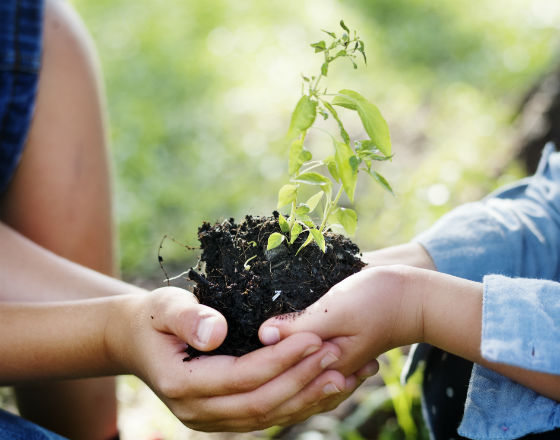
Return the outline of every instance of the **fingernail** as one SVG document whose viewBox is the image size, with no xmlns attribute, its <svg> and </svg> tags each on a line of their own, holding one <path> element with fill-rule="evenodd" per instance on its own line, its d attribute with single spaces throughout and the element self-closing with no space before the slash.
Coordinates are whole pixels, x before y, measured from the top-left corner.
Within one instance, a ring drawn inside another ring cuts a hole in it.
<svg viewBox="0 0 560 440">
<path fill-rule="evenodd" d="M 208 316 L 202 318 L 199 322 L 196 333 L 196 337 L 199 343 L 205 346 L 209 343 L 215 324 L 218 318 L 214 316 Z"/>
<path fill-rule="evenodd" d="M 304 358 L 308 356 L 313 353 L 317 352 L 320 348 L 320 346 L 311 346 L 304 352 L 303 356 Z"/>
<path fill-rule="evenodd" d="M 320 363 L 320 366 L 324 369 L 333 363 L 339 360 L 339 358 L 333 354 L 334 353 L 328 352 L 323 358 Z"/>
<path fill-rule="evenodd" d="M 322 390 L 325 395 L 330 395 L 338 393 L 341 391 L 334 383 L 330 382 L 324 386 Z"/>
<path fill-rule="evenodd" d="M 265 345 L 269 345 L 277 343 L 280 340 L 280 336 L 278 328 L 274 327 L 266 327 L 262 330 L 261 335 L 261 340 Z"/>
</svg>

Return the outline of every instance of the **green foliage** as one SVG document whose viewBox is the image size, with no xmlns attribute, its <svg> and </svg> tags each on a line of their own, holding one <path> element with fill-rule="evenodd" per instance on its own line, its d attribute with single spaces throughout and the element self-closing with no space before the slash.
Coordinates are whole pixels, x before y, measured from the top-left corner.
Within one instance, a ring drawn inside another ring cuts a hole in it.
<svg viewBox="0 0 560 440">
<path fill-rule="evenodd" d="M 356 111 L 361 119 L 367 133 L 370 137 L 369 143 L 380 151 L 388 159 L 391 155 L 391 143 L 388 126 L 377 107 L 355 91 L 349 90 L 341 90 L 338 95 L 334 98 L 332 104 L 337 105 Z"/>
<path fill-rule="evenodd" d="M 338 434 L 345 440 L 365 440 L 365 438 L 372 438 L 372 429 L 377 427 L 376 438 L 388 440 L 429 440 L 429 435 L 422 419 L 420 404 L 422 369 L 420 368 L 412 375 L 404 385 L 400 383 L 400 375 L 407 356 L 398 348 L 388 352 L 380 358 L 380 373 L 386 386 L 375 387 L 367 394 L 355 410 L 341 422 L 338 428 Z M 361 427 L 365 427 L 369 436 L 365 437 L 360 433 Z"/>
<path fill-rule="evenodd" d="M 416 440 L 418 437 L 418 429 L 412 417 L 412 407 L 414 402 L 415 394 L 411 390 L 418 392 L 418 382 L 412 381 L 402 386 L 400 380 L 400 374 L 404 365 L 404 357 L 400 348 L 396 348 L 387 352 L 385 355 L 387 361 L 380 370 L 380 373 L 391 397 L 399 425 L 404 432 L 406 440 Z"/>
<path fill-rule="evenodd" d="M 278 233 L 274 233 L 269 236 L 267 250 L 269 250 L 273 249 L 278 246 L 284 241 L 286 237 L 282 234 Z"/>
<path fill-rule="evenodd" d="M 307 90 L 299 100 L 293 112 L 287 138 L 290 143 L 288 166 L 290 182 L 281 188 L 278 195 L 278 208 L 291 207 L 289 218 L 279 217 L 280 230 L 289 238 L 290 245 L 301 232 L 308 231 L 307 238 L 298 251 L 314 241 L 325 253 L 326 249 L 323 233 L 332 225 L 340 225 L 350 236 L 356 232 L 357 215 L 354 210 L 341 208 L 337 206 L 343 191 L 353 204 L 359 171 L 363 170 L 392 193 L 392 189 L 386 179 L 372 169 L 372 161 L 384 161 L 392 158 L 390 137 L 388 126 L 377 107 L 356 91 L 345 89 L 341 90 L 329 101 L 331 95 L 319 87 L 322 78 L 327 76 L 330 64 L 340 58 L 349 59 L 354 67 L 358 67 L 355 61 L 358 52 L 366 63 L 365 45 L 356 32 L 351 32 L 341 19 L 340 25 L 344 32 L 339 38 L 335 32 L 324 31 L 331 39 L 328 44 L 323 40 L 310 45 L 318 53 L 322 53 L 324 58 L 319 75 L 310 77 L 303 76 L 304 87 L 307 83 Z M 304 145 L 309 129 L 313 127 L 319 112 L 326 121 L 331 115 L 338 125 L 340 140 L 333 136 L 334 155 L 324 160 L 313 160 L 313 155 Z M 352 143 L 347 131 L 334 106 L 339 106 L 353 111 L 357 113 L 369 138 Z M 315 194 L 304 203 L 298 203 L 298 194 L 301 184 L 320 187 L 322 191 Z M 272 249 L 283 243 L 282 234 L 274 233 L 269 237 L 267 249 Z M 324 201 L 317 226 L 308 214 L 314 211 L 320 201 Z M 315 170 L 324 165 L 331 177 L 326 176 Z M 333 183 L 340 183 L 338 191 L 333 197 Z"/>
<path fill-rule="evenodd" d="M 111 125 L 110 136 L 115 175 L 115 213 L 118 224 L 121 270 L 126 279 L 160 278 L 154 250 L 166 231 L 189 244 L 196 244 L 196 231 L 201 222 L 243 216 L 248 212 L 265 215 L 276 206 L 276 192 L 283 180 L 285 147 L 276 142 L 289 128 L 290 114 L 299 98 L 300 71 L 318 73 L 324 60 L 322 51 L 315 58 L 301 50 L 301 41 L 332 41 L 332 37 L 317 28 L 316 22 L 334 23 L 339 16 L 354 24 L 367 44 L 369 68 L 354 70 L 351 61 L 341 58 L 327 74 L 333 92 L 360 83 L 359 93 L 375 101 L 390 123 L 393 143 L 399 146 L 399 168 L 375 162 L 375 170 L 386 177 L 400 197 L 376 192 L 377 181 L 359 176 L 355 199 L 361 226 L 354 239 L 365 249 L 402 242 L 411 238 L 456 204 L 476 199 L 496 187 L 496 175 L 511 158 L 511 116 L 524 92 L 555 59 L 559 39 L 556 24 L 560 17 L 552 2 L 516 1 L 481 0 L 474 9 L 466 0 L 419 1 L 393 0 L 334 2 L 287 0 L 282 2 L 236 1 L 199 2 L 192 0 L 147 1 L 121 0 L 71 0 L 85 21 L 98 48 L 105 79 Z M 318 109 L 314 128 L 306 140 L 306 148 L 313 152 L 323 143 L 321 129 L 339 132 L 336 120 L 325 105 L 330 120 L 324 121 Z M 196 254 L 169 246 L 163 255 L 167 265 L 185 266 L 185 257 L 196 263 Z M 350 135 L 364 139 L 352 112 L 335 105 Z M 447 191 L 448 196 L 432 204 L 435 185 Z M 503 182 L 520 175 L 517 168 L 510 168 Z"/>
<path fill-rule="evenodd" d="M 560 16 L 555 0 L 479 0 L 475 6 L 468 0 L 358 0 L 354 2 L 326 2 L 322 0 L 246 1 L 145 0 L 71 0 L 88 26 L 98 49 L 106 85 L 111 126 L 111 152 L 115 173 L 115 211 L 118 224 L 122 276 L 153 286 L 162 281 L 155 251 L 165 231 L 190 244 L 196 243 L 196 229 L 204 221 L 269 213 L 276 205 L 277 191 L 284 181 L 285 144 L 275 143 L 289 128 L 291 110 L 299 99 L 300 71 L 319 72 L 322 62 L 301 51 L 301 41 L 333 41 L 327 32 L 317 30 L 317 22 L 334 23 L 341 15 L 356 26 L 368 47 L 368 68 L 355 70 L 351 62 L 341 59 L 336 69 L 328 69 L 329 86 L 335 91 L 360 83 L 360 93 L 374 100 L 390 123 L 393 145 L 399 149 L 399 167 L 392 167 L 382 161 L 374 161 L 375 171 L 386 176 L 400 197 L 376 191 L 379 181 L 359 176 L 354 207 L 361 220 L 355 239 L 364 250 L 405 242 L 431 225 L 437 218 L 458 204 L 478 199 L 490 191 L 523 175 L 522 167 L 512 163 L 514 136 L 511 123 L 524 94 L 557 59 L 560 37 L 557 26 Z M 306 138 L 306 149 L 315 152 L 324 145 L 322 127 L 339 134 L 342 141 L 350 144 L 350 135 L 362 140 L 358 113 L 324 103 L 328 121 L 317 108 L 316 128 Z M 169 246 L 164 255 L 166 263 L 182 270 L 197 258 L 179 246 Z M 153 432 L 153 417 L 135 421 L 137 432 Z M 321 187 L 300 188 L 301 198 L 310 208 L 309 198 Z M 355 154 L 375 154 L 370 145 L 363 141 Z M 349 132 L 344 136 L 335 116 L 338 110 Z M 181 430 L 172 419 L 167 437 L 172 438 Z M 359 407 L 376 411 L 373 398 Z M 298 224 L 291 229 L 290 242 L 297 234 Z M 336 172 L 333 150 L 330 170 Z M 157 420 L 170 416 L 163 410 Z"/>
</svg>

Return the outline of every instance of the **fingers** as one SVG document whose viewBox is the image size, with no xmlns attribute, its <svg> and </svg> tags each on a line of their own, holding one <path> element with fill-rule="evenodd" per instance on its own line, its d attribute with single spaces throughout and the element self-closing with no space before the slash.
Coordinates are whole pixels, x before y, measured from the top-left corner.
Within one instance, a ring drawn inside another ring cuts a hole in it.
<svg viewBox="0 0 560 440">
<path fill-rule="evenodd" d="M 173 334 L 188 344 L 202 351 L 209 351 L 218 347 L 226 337 L 227 331 L 227 323 L 224 317 L 217 311 L 209 307 L 199 304 L 195 296 L 189 291 L 173 287 L 163 287 L 151 293 L 159 297 L 152 315 L 154 327 L 160 331 Z"/>
<path fill-rule="evenodd" d="M 375 358 L 374 360 L 369 362 L 358 370 L 355 374 L 356 377 L 360 380 L 365 380 L 365 379 L 374 375 L 379 371 L 379 363 Z"/>
<path fill-rule="evenodd" d="M 336 290 L 331 289 L 327 294 L 303 311 L 304 312 L 278 316 L 265 321 L 261 326 L 259 330 L 259 338 L 264 345 L 269 345 L 274 344 L 290 335 L 300 332 L 310 332 L 316 334 L 325 340 L 335 336 L 339 336 L 341 331 L 344 327 L 344 313 L 339 313 L 339 307 L 336 303 L 337 298 L 333 297 Z"/>
<path fill-rule="evenodd" d="M 320 336 L 324 341 L 337 336 L 351 336 L 363 330 L 365 316 L 357 316 L 357 313 L 367 312 L 371 305 L 365 293 L 368 289 L 375 269 L 366 269 L 345 279 L 331 288 L 328 292 L 312 305 L 305 309 L 303 313 L 290 314 L 272 318 L 264 322 L 259 330 L 259 337 L 263 344 L 268 345 L 273 344 L 289 335 L 303 331 L 314 333 Z"/>
<path fill-rule="evenodd" d="M 215 396 L 229 394 L 249 392 L 259 387 L 297 364 L 303 359 L 319 350 L 323 344 L 318 336 L 307 333 L 301 333 L 288 338 L 278 344 L 268 347 L 264 347 L 238 358 L 229 356 L 214 356 L 202 359 L 195 359 L 186 363 L 190 371 L 188 380 L 190 384 L 190 392 L 200 396 Z M 340 352 L 337 347 L 335 353 L 337 359 Z"/>
<path fill-rule="evenodd" d="M 264 429 L 276 425 L 290 425 L 301 422 L 316 414 L 332 410 L 349 397 L 364 381 L 366 377 L 359 379 L 353 375 L 345 378 L 335 371 L 330 370 L 324 372 L 312 381 L 299 392 L 269 412 L 265 407 L 260 406 L 260 411 L 255 410 L 250 417 L 223 418 L 216 422 L 198 420 L 192 423 L 186 422 L 187 426 L 202 431 L 220 430 L 241 432 Z M 254 395 L 247 398 L 254 399 Z"/>
<path fill-rule="evenodd" d="M 343 375 L 333 370 L 326 371 L 330 365 L 338 359 L 339 351 L 333 344 L 326 343 L 319 351 L 307 357 L 296 365 L 258 388 L 249 392 L 224 396 L 216 396 L 205 400 L 203 404 L 198 407 L 195 414 L 191 414 L 192 420 L 182 420 L 189 426 L 203 429 L 205 424 L 215 426 L 217 415 L 221 415 L 222 422 L 228 424 L 228 429 L 233 428 L 242 430 L 260 428 L 278 423 L 281 419 L 320 401 L 331 395 L 340 393 L 346 389 L 346 381 Z M 282 407 L 283 402 L 289 402 L 286 406 Z"/>
<path fill-rule="evenodd" d="M 303 421 L 315 414 L 325 411 L 327 407 L 336 406 L 341 400 L 334 404 L 332 399 L 333 393 L 327 394 L 322 390 L 332 388 L 334 382 L 338 390 L 335 394 L 343 394 L 345 378 L 334 371 L 326 371 L 311 383 L 293 399 L 288 399 L 286 406 L 281 403 L 277 409 L 269 411 L 253 407 L 249 416 L 234 418 L 228 418 L 220 420 L 220 430 L 233 431 L 251 431 L 264 429 L 276 425 L 289 425 Z M 193 426 L 188 424 L 186 425 L 198 430 L 214 430 L 215 424 L 199 421 Z"/>
<path fill-rule="evenodd" d="M 288 425 L 301 422 L 305 420 L 313 415 L 334 409 L 345 400 L 369 377 L 377 373 L 378 369 L 378 365 L 377 361 L 372 361 L 364 366 L 360 371 L 353 375 L 346 377 L 344 386 L 339 392 L 331 387 L 329 383 L 325 386 L 324 382 L 326 375 L 331 373 L 330 371 L 319 377 L 309 384 L 306 388 L 283 404 L 270 414 L 271 420 L 275 420 L 275 424 L 283 424 Z"/>
</svg>

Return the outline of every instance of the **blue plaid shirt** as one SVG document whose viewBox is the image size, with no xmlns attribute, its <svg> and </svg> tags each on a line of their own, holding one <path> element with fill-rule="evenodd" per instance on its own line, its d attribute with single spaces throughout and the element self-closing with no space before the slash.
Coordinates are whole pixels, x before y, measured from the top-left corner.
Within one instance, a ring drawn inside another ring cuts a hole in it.
<svg viewBox="0 0 560 440">
<path fill-rule="evenodd" d="M 481 352 L 485 360 L 517 366 L 525 369 L 560 375 L 560 153 L 554 152 L 554 146 L 550 144 L 545 147 L 537 174 L 492 194 L 481 201 L 464 205 L 443 217 L 430 229 L 416 238 L 432 257 L 439 271 L 483 283 L 484 291 L 483 300 Z M 548 431 L 560 426 L 560 403 L 544 397 L 482 366 L 475 364 L 472 373 L 462 421 L 458 433 L 470 439 L 513 439 L 532 433 Z M 411 354 L 409 371 L 403 372 L 407 377 L 426 352 L 426 346 L 420 346 Z"/>
</svg>

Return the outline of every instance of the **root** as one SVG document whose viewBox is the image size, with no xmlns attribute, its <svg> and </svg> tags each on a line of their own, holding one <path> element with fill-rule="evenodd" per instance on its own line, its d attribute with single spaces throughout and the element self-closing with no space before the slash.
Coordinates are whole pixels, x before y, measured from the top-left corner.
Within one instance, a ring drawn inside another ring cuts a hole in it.
<svg viewBox="0 0 560 440">
<path fill-rule="evenodd" d="M 170 281 L 177 279 L 188 273 L 188 271 L 182 273 L 174 277 L 170 278 L 164 266 L 163 262 L 163 258 L 161 255 L 162 248 L 164 243 L 166 239 L 169 239 L 175 243 L 185 248 L 190 251 L 200 249 L 200 247 L 193 247 L 182 243 L 177 240 L 173 237 L 169 236 L 166 233 L 162 238 L 159 245 L 158 250 L 158 260 L 160 267 L 163 272 L 165 276 L 163 282 L 170 286 Z"/>
</svg>

